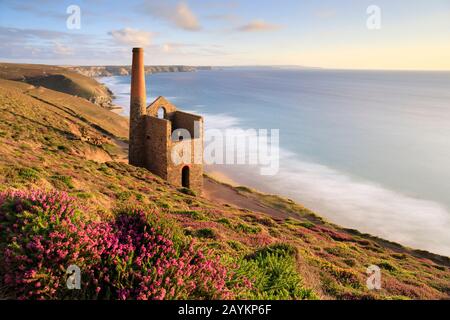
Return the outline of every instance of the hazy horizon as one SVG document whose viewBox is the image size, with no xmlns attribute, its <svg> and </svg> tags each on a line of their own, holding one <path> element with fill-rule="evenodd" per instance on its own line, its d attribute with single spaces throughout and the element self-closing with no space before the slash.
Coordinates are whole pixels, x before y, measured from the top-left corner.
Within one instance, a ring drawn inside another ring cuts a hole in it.
<svg viewBox="0 0 450 320">
<path fill-rule="evenodd" d="M 429 69 L 380 69 L 358 68 L 328 68 L 312 66 L 300 65 L 249 65 L 244 64 L 242 65 L 210 65 L 200 64 L 196 65 L 192 64 L 145 64 L 145 67 L 172 66 L 202 67 L 223 68 L 277 68 L 315 70 L 358 71 L 377 71 L 384 72 L 382 71 L 391 72 L 450 72 L 450 69 L 437 70 Z M 120 67 L 127 66 L 131 67 L 131 63 L 125 64 L 78 64 L 58 64 L 44 63 L 8 61 L 0 61 L 0 63 L 21 64 L 31 64 L 55 66 L 68 67 Z"/>
</svg>

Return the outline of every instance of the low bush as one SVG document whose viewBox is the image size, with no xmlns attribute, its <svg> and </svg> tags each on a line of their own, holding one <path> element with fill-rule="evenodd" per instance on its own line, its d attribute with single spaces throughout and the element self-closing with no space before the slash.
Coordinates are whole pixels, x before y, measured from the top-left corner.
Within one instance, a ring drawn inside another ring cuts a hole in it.
<svg viewBox="0 0 450 320">
<path fill-rule="evenodd" d="M 61 189 L 66 189 L 66 188 L 70 189 L 74 189 L 73 180 L 72 182 L 72 177 L 68 176 L 60 175 L 55 175 L 51 177 L 51 179 L 56 188 Z"/>
<path fill-rule="evenodd" d="M 195 235 L 200 238 L 215 239 L 217 238 L 217 234 L 216 233 L 213 229 L 209 228 L 202 228 L 204 229 L 200 229 L 195 232 Z"/>
<path fill-rule="evenodd" d="M 296 269 L 296 258 L 297 252 L 295 248 L 286 244 L 277 244 L 266 247 L 242 259 L 238 262 L 239 268 L 238 274 L 247 279 L 252 283 L 253 287 L 247 291 L 244 297 L 249 299 L 290 300 L 317 299 L 313 291 L 304 287 L 301 278 Z"/>
<path fill-rule="evenodd" d="M 85 214 L 77 208 L 75 201 L 64 193 L 35 191 L 29 192 L 15 192 L 0 193 L 0 251 L 2 284 L 10 297 L 22 299 L 63 299 L 67 298 L 86 299 L 225 299 L 235 297 L 236 291 L 251 287 L 244 277 L 239 276 L 240 281 L 236 280 L 235 274 L 220 263 L 219 258 L 195 249 L 193 244 L 180 241 L 175 242 L 167 236 L 172 232 L 163 229 L 154 214 L 148 215 L 141 211 L 133 210 L 117 212 L 117 218 L 111 221 L 88 221 Z M 81 270 L 81 290 L 69 290 L 66 286 L 66 270 L 71 265 L 77 265 Z"/>
<path fill-rule="evenodd" d="M 20 168 L 18 172 L 18 176 L 24 180 L 31 182 L 36 182 L 40 177 L 39 171 L 33 168 Z"/>
</svg>

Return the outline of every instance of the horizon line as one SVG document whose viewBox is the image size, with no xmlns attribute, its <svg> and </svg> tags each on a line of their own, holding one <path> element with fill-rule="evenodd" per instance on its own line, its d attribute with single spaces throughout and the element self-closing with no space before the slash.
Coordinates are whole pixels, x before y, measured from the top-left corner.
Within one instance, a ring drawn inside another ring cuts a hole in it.
<svg viewBox="0 0 450 320">
<path fill-rule="evenodd" d="M 248 64 L 218 65 L 206 65 L 178 64 L 146 64 L 145 67 L 168 67 L 172 66 L 195 67 L 227 68 L 295 68 L 309 70 L 329 70 L 352 71 L 393 71 L 416 72 L 450 72 L 450 69 L 418 69 L 404 68 L 406 69 L 398 68 L 357 68 L 335 67 L 323 67 L 287 64 L 258 64 L 252 65 Z M 83 64 L 51 64 L 43 63 L 21 62 L 0 61 L 0 64 L 4 63 L 7 64 L 19 64 L 42 65 L 65 67 L 131 67 L 131 64 L 93 64 L 89 65 Z"/>
</svg>

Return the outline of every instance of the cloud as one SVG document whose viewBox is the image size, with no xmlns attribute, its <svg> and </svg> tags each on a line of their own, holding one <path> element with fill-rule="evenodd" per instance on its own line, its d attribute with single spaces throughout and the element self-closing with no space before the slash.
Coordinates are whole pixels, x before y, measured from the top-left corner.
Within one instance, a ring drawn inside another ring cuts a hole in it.
<svg viewBox="0 0 450 320">
<path fill-rule="evenodd" d="M 68 38 L 79 37 L 79 35 L 66 32 L 56 31 L 52 30 L 38 29 L 24 29 L 20 28 L 4 27 L 0 26 L 0 37 L 10 37 L 12 40 L 16 40 L 21 42 L 30 39 L 36 39 L 53 40 L 57 38 Z"/>
<path fill-rule="evenodd" d="M 65 11 L 56 11 L 50 8 L 50 4 L 58 4 L 58 1 L 51 1 L 47 0 L 43 3 L 36 1 L 37 2 L 29 1 L 26 2 L 24 1 L 19 2 L 14 0 L 2 0 L 2 5 L 16 11 L 23 13 L 27 13 L 32 14 L 39 17 L 45 17 L 57 19 L 65 19 L 67 16 Z"/>
<path fill-rule="evenodd" d="M 241 26 L 237 28 L 238 31 L 245 32 L 256 32 L 271 31 L 275 31 L 281 29 L 281 26 L 279 25 L 268 23 L 262 20 L 255 20 L 247 24 Z"/>
<path fill-rule="evenodd" d="M 60 55 L 64 56 L 67 55 L 71 55 L 74 53 L 73 48 L 70 47 L 55 41 L 53 48 L 53 53 L 57 54 L 55 55 Z"/>
<path fill-rule="evenodd" d="M 156 18 L 167 21 L 173 25 L 184 30 L 191 31 L 197 31 L 201 29 L 200 23 L 197 17 L 191 9 L 186 2 L 180 2 L 175 5 L 173 4 L 157 2 L 145 2 L 137 9 L 151 15 Z"/>
<path fill-rule="evenodd" d="M 111 35 L 116 42 L 123 45 L 139 47 L 146 47 L 150 45 L 153 37 L 154 33 L 131 28 L 122 28 L 124 29 L 114 30 L 111 31 L 107 34 Z"/>
<path fill-rule="evenodd" d="M 183 48 L 187 47 L 187 45 L 176 43 L 165 43 L 161 45 L 161 51 L 165 53 L 173 53 L 180 52 Z"/>
<path fill-rule="evenodd" d="M 187 30 L 193 31 L 201 29 L 199 22 L 197 18 L 191 10 L 186 3 L 182 2 L 176 6 L 175 14 L 173 18 L 175 23 L 177 26 Z"/>
</svg>

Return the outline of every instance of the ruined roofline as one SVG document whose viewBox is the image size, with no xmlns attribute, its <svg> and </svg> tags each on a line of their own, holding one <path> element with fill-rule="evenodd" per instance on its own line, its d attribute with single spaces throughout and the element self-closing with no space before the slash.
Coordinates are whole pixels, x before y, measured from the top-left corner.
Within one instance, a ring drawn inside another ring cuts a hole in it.
<svg viewBox="0 0 450 320">
<path fill-rule="evenodd" d="M 155 100 L 146 107 L 147 111 L 157 103 L 162 101 L 163 103 L 167 103 L 173 105 L 175 107 L 172 103 L 163 96 L 158 96 Z"/>
<path fill-rule="evenodd" d="M 178 108 L 172 103 L 163 96 L 159 96 L 150 104 L 146 107 L 146 116 L 155 117 L 156 119 L 156 117 L 149 114 L 149 112 L 156 104 L 166 105 L 170 106 L 174 113 L 179 113 L 191 116 L 191 117 L 195 118 L 200 121 L 203 121 L 203 117 L 195 114 L 186 112 L 184 111 L 178 110 Z"/>
<path fill-rule="evenodd" d="M 176 110 L 177 113 L 180 113 L 191 116 L 198 119 L 198 120 L 203 121 L 203 117 L 196 114 L 190 113 L 184 111 Z"/>
</svg>

